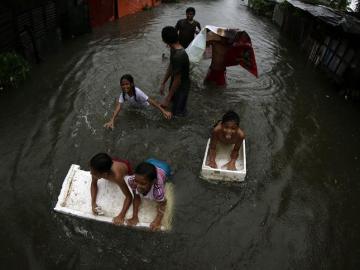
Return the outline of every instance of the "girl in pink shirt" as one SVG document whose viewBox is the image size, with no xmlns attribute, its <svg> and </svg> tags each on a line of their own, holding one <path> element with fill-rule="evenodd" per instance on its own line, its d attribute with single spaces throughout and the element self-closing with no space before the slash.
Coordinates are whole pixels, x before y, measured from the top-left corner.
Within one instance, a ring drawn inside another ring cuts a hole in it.
<svg viewBox="0 0 360 270">
<path fill-rule="evenodd" d="M 131 219 L 127 220 L 127 224 L 132 225 L 136 225 L 139 221 L 138 216 L 138 212 L 141 201 L 141 198 L 157 201 L 157 214 L 154 220 L 150 225 L 150 230 L 159 230 L 161 226 L 161 222 L 164 215 L 165 210 L 166 206 L 165 187 L 166 177 L 170 175 L 170 166 L 165 162 L 154 159 L 150 159 L 145 162 L 140 163 L 135 170 L 135 174 L 131 176 L 126 177 L 125 180 L 129 186 L 132 190 L 134 195 L 133 204 L 133 216 Z"/>
</svg>

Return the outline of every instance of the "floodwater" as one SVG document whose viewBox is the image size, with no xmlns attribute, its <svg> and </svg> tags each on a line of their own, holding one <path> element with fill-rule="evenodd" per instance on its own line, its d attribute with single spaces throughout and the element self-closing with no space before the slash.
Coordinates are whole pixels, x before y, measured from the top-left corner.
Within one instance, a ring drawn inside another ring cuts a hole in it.
<svg viewBox="0 0 360 270">
<path fill-rule="evenodd" d="M 35 68 L 32 78 L 20 89 L 1 94 L 0 103 L 1 195 L 0 206 L 1 228 L 0 257 L 1 269 L 320 269 L 359 269 L 360 157 L 359 109 L 335 93 L 324 76 L 306 64 L 298 45 L 281 36 L 278 29 L 270 20 L 258 17 L 236 0 L 190 1 L 174 4 L 164 4 L 155 9 L 126 17 L 97 29 L 90 33 L 67 42 L 41 65 Z M 71 164 L 75 163 L 87 170 L 89 157 L 102 150 L 130 160 L 135 164 L 149 157 L 170 160 L 174 168 L 175 204 L 173 227 L 170 233 L 154 233 L 70 217 L 53 211 L 64 178 Z M 160 33 L 163 26 L 175 24 L 177 19 L 184 17 L 184 9 L 191 4 L 197 9 L 196 19 L 203 25 L 210 24 L 244 29 L 251 35 L 260 75 L 257 79 L 239 67 L 228 68 L 228 87 L 221 90 L 204 87 L 202 83 L 210 60 L 204 61 L 192 71 L 192 85 L 188 106 L 189 116 L 168 122 L 153 108 L 142 110 L 126 107 L 121 113 L 114 131 L 106 131 L 102 125 L 111 116 L 115 99 L 119 94 L 119 77 L 125 73 L 132 73 L 136 85 L 159 100 L 158 88 L 167 64 L 160 56 L 168 50 L 161 40 Z M 248 174 L 244 183 L 235 185 L 212 184 L 199 179 L 199 173 L 210 126 L 229 108 L 236 110 L 241 118 L 241 126 L 246 133 Z"/>
</svg>

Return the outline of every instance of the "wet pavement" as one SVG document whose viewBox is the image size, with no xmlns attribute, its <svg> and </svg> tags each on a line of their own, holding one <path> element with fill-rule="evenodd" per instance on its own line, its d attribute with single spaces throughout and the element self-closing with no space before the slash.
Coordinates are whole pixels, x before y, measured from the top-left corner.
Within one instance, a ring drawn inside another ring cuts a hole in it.
<svg viewBox="0 0 360 270">
<path fill-rule="evenodd" d="M 259 17 L 235 0 L 213 1 L 190 1 L 174 4 L 163 4 L 158 8 L 126 17 L 96 29 L 91 33 L 67 42 L 41 65 L 35 68 L 32 78 L 21 88 L 0 96 L 1 197 L 0 206 L 1 228 L 0 261 L 2 269 L 271 269 L 358 269 L 360 263 L 359 250 L 359 200 L 360 144 L 359 109 L 336 95 L 324 76 L 307 64 L 297 45 L 280 36 L 279 29 L 267 19 Z M 175 207 L 172 232 L 167 233 L 154 233 L 74 218 L 52 212 L 63 180 L 71 164 L 78 164 L 84 169 L 88 169 L 88 159 L 101 150 L 131 160 L 134 165 L 151 156 L 170 161 L 176 172 L 172 180 L 175 186 Z M 192 70 L 192 84 L 188 105 L 189 116 L 169 122 L 163 119 L 159 112 L 151 108 L 144 110 L 127 107 L 121 112 L 114 131 L 104 130 L 103 125 L 113 111 L 115 98 L 119 95 L 119 78 L 124 72 L 134 75 L 136 85 L 151 96 L 159 99 L 159 88 L 167 63 L 160 55 L 168 50 L 161 40 L 162 26 L 175 25 L 177 20 L 184 17 L 185 7 L 193 5 L 197 11 L 196 18 L 203 26 L 207 24 L 245 29 L 252 39 L 259 71 L 258 79 L 239 67 L 228 68 L 228 87 L 222 90 L 205 87 L 202 82 L 209 65 L 208 59 Z M 228 109 L 235 109 L 242 119 L 240 125 L 246 134 L 248 174 L 245 183 L 233 185 L 212 184 L 199 179 L 199 173 L 210 126 Z"/>
</svg>

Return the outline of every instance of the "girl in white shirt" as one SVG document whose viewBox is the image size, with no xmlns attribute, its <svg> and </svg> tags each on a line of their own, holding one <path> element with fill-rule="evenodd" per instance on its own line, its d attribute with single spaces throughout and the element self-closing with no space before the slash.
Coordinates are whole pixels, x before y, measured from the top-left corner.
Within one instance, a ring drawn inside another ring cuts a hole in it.
<svg viewBox="0 0 360 270">
<path fill-rule="evenodd" d="M 115 120 L 121 109 L 123 103 L 128 101 L 130 104 L 138 106 L 149 106 L 149 104 L 155 107 L 160 110 L 163 115 L 166 119 L 171 119 L 172 113 L 168 111 L 161 107 L 159 103 L 154 100 L 150 98 L 141 90 L 134 85 L 134 79 L 130 74 L 126 74 L 121 77 L 120 82 L 122 93 L 119 98 L 114 111 L 112 117 L 110 121 L 104 124 L 104 127 L 113 129 L 114 127 Z"/>
</svg>

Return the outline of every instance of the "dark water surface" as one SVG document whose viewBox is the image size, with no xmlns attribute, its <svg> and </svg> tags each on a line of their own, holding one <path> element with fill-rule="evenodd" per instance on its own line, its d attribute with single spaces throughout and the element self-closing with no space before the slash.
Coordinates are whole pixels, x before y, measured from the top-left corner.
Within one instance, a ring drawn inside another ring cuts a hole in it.
<svg viewBox="0 0 360 270">
<path fill-rule="evenodd" d="M 257 17 L 235 0 L 213 1 L 189 1 L 197 10 L 196 18 L 203 26 L 207 24 L 243 28 L 252 37 L 260 75 L 258 80 L 239 67 L 228 68 L 228 87 L 224 90 L 206 88 L 201 84 L 210 61 L 204 61 L 193 69 L 191 94 L 188 104 L 189 117 L 168 122 L 156 111 L 152 109 L 142 111 L 128 107 L 122 111 L 114 131 L 106 131 L 102 126 L 112 113 L 115 98 L 119 95 L 119 77 L 124 73 L 132 73 L 139 88 L 159 99 L 158 88 L 168 62 L 161 60 L 161 54 L 169 51 L 159 38 L 162 26 L 175 24 L 177 19 L 184 17 L 185 4 L 165 4 L 155 9 L 126 17 L 67 43 L 36 70 L 34 75 L 22 89 L 1 94 L 0 103 L 1 194 L 0 207 L 1 228 L 0 261 L 2 269 L 359 269 L 359 209 L 360 137 L 359 110 L 335 94 L 322 76 L 306 64 L 297 45 L 279 36 L 279 31 L 269 20 Z M 86 169 L 89 158 L 98 151 L 107 151 L 112 154 L 129 159 L 135 164 L 151 156 L 170 160 L 175 169 L 174 183 L 176 196 L 173 229 L 170 233 L 152 233 L 74 218 L 52 212 L 63 180 L 72 162 Z M 246 131 L 248 172 L 246 182 L 240 185 L 215 185 L 202 181 L 198 177 L 210 126 L 229 108 L 234 108 L 241 116 L 241 127 Z"/>
</svg>

